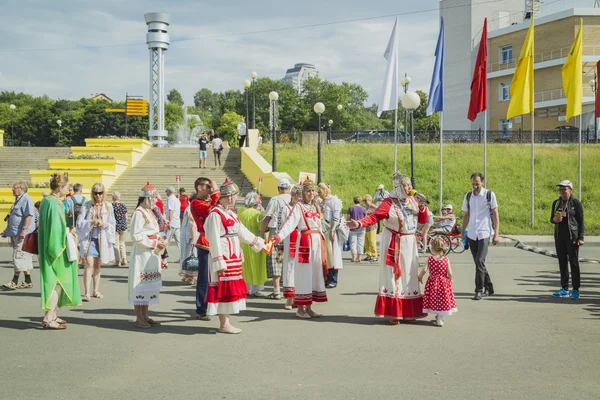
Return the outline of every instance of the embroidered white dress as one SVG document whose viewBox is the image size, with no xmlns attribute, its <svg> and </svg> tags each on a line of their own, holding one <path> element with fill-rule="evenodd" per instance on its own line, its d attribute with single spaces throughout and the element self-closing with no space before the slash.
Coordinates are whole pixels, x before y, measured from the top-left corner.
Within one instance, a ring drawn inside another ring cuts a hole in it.
<svg viewBox="0 0 600 400">
<path fill-rule="evenodd" d="M 283 224 L 276 236 L 281 240 L 287 238 L 296 228 L 300 233 L 296 256 L 294 260 L 294 283 L 295 287 L 294 304 L 299 305 L 310 305 L 314 302 L 327 302 L 327 297 L 325 287 L 325 276 L 327 272 L 327 259 L 323 233 L 322 234 L 320 215 L 315 206 L 302 203 L 295 203 L 291 213 Z"/>
<path fill-rule="evenodd" d="M 324 232 L 327 245 L 327 249 L 328 265 L 330 269 L 343 269 L 342 251 L 343 247 L 343 242 L 340 238 L 336 228 L 336 231 L 333 243 L 329 238 L 329 232 Z M 341 220 L 342 202 L 337 196 L 330 195 L 324 199 L 321 206 L 324 220 L 331 226 L 334 221 L 338 224 L 343 223 Z"/>
<path fill-rule="evenodd" d="M 242 276 L 243 253 L 241 247 L 242 242 L 249 245 L 256 253 L 264 247 L 264 239 L 256 236 L 241 224 L 237 216 L 233 210 L 227 209 L 219 205 L 211 210 L 204 225 L 210 249 L 209 264 L 210 282 L 207 297 L 207 315 L 228 314 L 236 314 L 246 309 L 246 303 L 247 287 Z M 225 271 L 220 276 L 217 271 Z"/>
<path fill-rule="evenodd" d="M 284 249 L 283 262 L 283 296 L 287 298 L 294 298 L 295 293 L 294 268 L 300 235 L 297 229 L 294 229 L 290 235 L 283 240 Z M 281 220 L 286 221 L 293 209 L 293 205 L 286 204 L 281 211 Z"/>
<path fill-rule="evenodd" d="M 409 197 L 406 205 L 397 204 L 397 200 L 390 198 L 385 199 L 377 208 L 374 213 L 360 220 L 361 226 L 368 226 L 376 223 L 380 220 L 384 220 L 380 251 L 380 266 L 379 289 L 375 307 L 375 316 L 406 320 L 424 318 L 427 314 L 423 313 L 423 298 L 418 280 L 419 266 L 417 247 L 415 235 L 417 219 L 417 204 L 413 197 Z"/>
<path fill-rule="evenodd" d="M 133 242 L 133 246 L 130 258 L 129 277 L 129 303 L 136 305 L 143 305 L 155 304 L 159 302 L 159 292 L 162 286 L 162 276 L 160 267 L 161 259 L 155 252 L 158 242 L 157 236 L 160 231 L 158 223 L 154 215 L 149 211 L 142 207 L 138 207 L 134 213 L 131 222 L 130 236 Z"/>
<path fill-rule="evenodd" d="M 103 223 L 108 226 L 105 228 L 100 228 L 98 234 L 98 240 L 100 259 L 102 264 L 108 264 L 115 261 L 114 246 L 116 238 L 116 221 L 114 215 L 112 204 L 103 201 L 100 207 L 94 207 L 91 201 L 86 201 L 83 205 L 77 221 L 77 234 L 80 245 L 80 253 L 82 257 L 87 257 L 88 252 L 91 242 L 93 231 L 92 221 L 95 217 L 101 219 Z"/>
</svg>

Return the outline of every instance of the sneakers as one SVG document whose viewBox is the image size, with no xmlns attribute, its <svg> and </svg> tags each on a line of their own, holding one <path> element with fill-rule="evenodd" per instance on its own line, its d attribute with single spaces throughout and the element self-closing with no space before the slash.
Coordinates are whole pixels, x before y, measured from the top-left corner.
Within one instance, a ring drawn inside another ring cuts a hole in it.
<svg viewBox="0 0 600 400">
<path fill-rule="evenodd" d="M 569 291 L 562 288 L 561 289 L 554 293 L 553 292 L 553 297 L 562 298 L 570 297 L 569 296 Z M 579 294 L 577 290 L 577 298 L 579 298 Z"/>
<path fill-rule="evenodd" d="M 482 300 L 483 296 L 484 297 L 482 292 L 476 292 L 473 298 L 471 299 L 474 300 Z"/>
<path fill-rule="evenodd" d="M 20 289 L 29 289 L 33 288 L 33 283 L 27 283 L 24 281 L 15 288 Z"/>
<path fill-rule="evenodd" d="M 580 297 L 579 290 L 572 290 L 570 296 L 572 300 L 578 300 Z"/>
<path fill-rule="evenodd" d="M 12 281 L 11 281 L 8 283 L 3 285 L 3 287 L 9 290 L 15 290 L 17 289 L 17 285 Z"/>
</svg>

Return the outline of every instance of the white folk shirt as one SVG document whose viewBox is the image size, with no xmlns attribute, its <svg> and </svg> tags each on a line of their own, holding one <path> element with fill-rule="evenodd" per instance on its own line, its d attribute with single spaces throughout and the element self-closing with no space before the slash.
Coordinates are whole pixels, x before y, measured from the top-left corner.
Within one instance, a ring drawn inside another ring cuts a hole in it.
<svg viewBox="0 0 600 400">
<path fill-rule="evenodd" d="M 181 205 L 180 201 L 176 196 L 172 194 L 167 199 L 167 205 L 165 211 L 165 219 L 171 223 L 171 228 L 180 228 L 181 224 L 180 223 L 180 211 Z"/>
<path fill-rule="evenodd" d="M 238 135 L 241 136 L 245 136 L 246 134 L 246 124 L 242 122 L 240 122 L 237 126 Z"/>
<path fill-rule="evenodd" d="M 467 202 L 467 194 L 463 200 L 462 211 L 465 212 L 469 211 L 469 216 L 468 237 L 472 240 L 479 240 L 487 238 L 493 235 L 493 231 L 490 210 L 487 203 L 487 189 L 483 188 L 477 197 L 473 192 L 470 199 L 470 211 Z M 498 208 L 498 206 L 495 194 L 492 191 L 490 206 L 492 210 Z"/>
<path fill-rule="evenodd" d="M 279 229 L 281 225 L 284 221 L 279 221 L 280 209 L 291 202 L 291 194 L 285 193 L 271 198 L 264 213 L 264 217 L 269 217 L 271 218 L 268 225 L 274 235 L 274 230 Z"/>
</svg>

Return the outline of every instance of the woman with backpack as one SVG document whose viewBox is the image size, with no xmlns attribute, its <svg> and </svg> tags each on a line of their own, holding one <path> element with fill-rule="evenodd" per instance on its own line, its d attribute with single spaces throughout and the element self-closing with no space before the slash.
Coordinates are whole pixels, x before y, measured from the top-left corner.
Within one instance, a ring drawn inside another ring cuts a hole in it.
<svg viewBox="0 0 600 400">
<path fill-rule="evenodd" d="M 111 204 L 105 201 L 105 186 L 101 183 L 97 183 L 93 185 L 91 192 L 92 200 L 85 202 L 77 221 L 77 232 L 80 243 L 80 254 L 87 259 L 84 274 L 84 287 L 85 291 L 82 299 L 86 302 L 90 301 L 90 288 L 92 281 L 92 268 L 93 270 L 93 290 L 91 293 L 91 297 L 98 298 L 103 298 L 103 296 L 99 291 L 99 287 L 101 272 L 101 265 L 114 262 L 115 256 L 113 247 L 115 243 L 116 229 L 116 223 L 113 208 Z"/>
</svg>

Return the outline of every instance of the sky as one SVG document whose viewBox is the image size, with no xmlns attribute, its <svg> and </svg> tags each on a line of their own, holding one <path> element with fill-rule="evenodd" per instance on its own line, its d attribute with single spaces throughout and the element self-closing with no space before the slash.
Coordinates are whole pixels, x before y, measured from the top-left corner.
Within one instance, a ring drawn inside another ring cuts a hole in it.
<svg viewBox="0 0 600 400">
<path fill-rule="evenodd" d="M 261 77 L 282 79 L 286 70 L 301 62 L 313 63 L 328 81 L 360 83 L 369 93 L 369 103 L 378 103 L 381 95 L 386 62 L 383 56 L 394 22 L 394 14 L 413 13 L 400 16 L 400 44 L 399 55 L 401 76 L 406 72 L 412 79 L 411 90 L 429 90 L 439 23 L 438 0 L 407 1 L 321 0 L 290 1 L 184 0 L 155 1 L 129 0 L 70 1 L 6 0 L 0 20 L 0 91 L 14 91 L 72 100 L 102 92 L 114 100 L 123 101 L 126 93 L 148 97 L 149 73 L 144 14 L 148 12 L 163 12 L 171 15 L 171 45 L 165 56 L 165 91 L 175 88 L 181 92 L 187 105 L 193 105 L 193 94 L 203 87 L 216 91 L 242 88 L 242 83 L 253 70 Z M 250 32 L 310 25 L 327 25 L 259 33 Z M 330 24 L 337 21 L 366 19 L 361 21 Z"/>
</svg>

